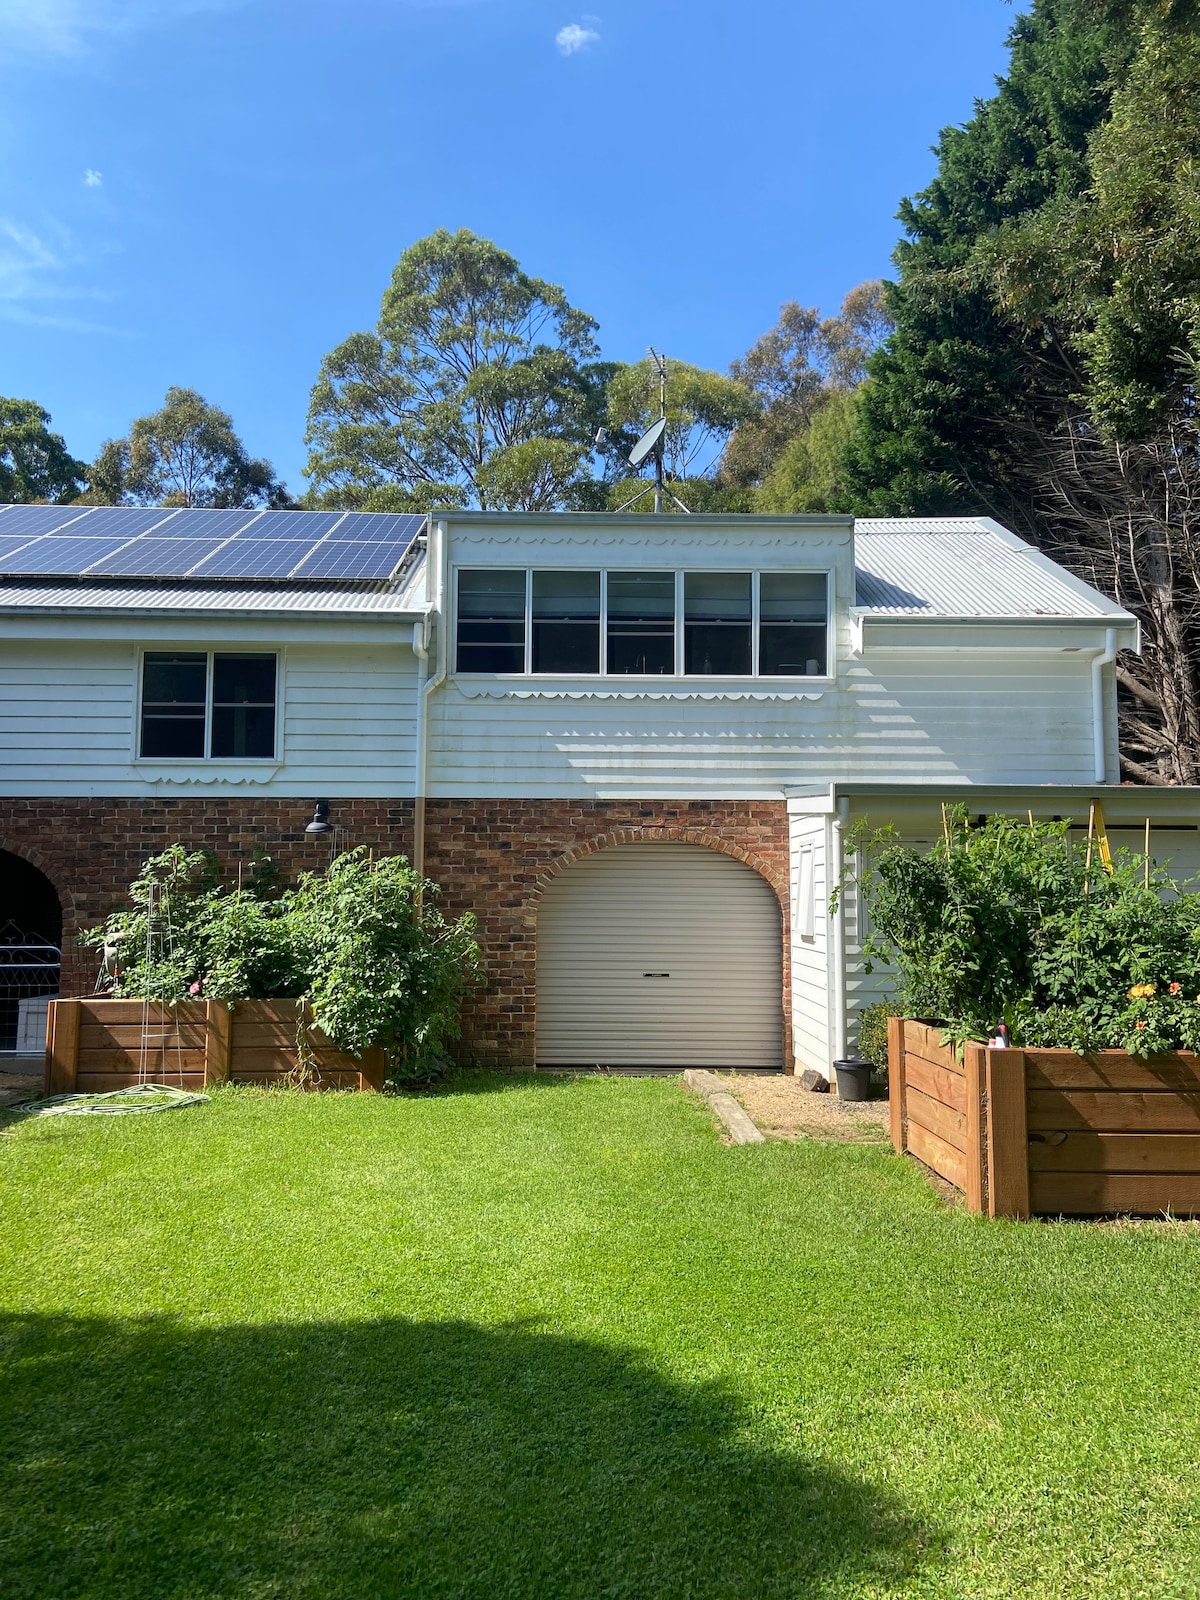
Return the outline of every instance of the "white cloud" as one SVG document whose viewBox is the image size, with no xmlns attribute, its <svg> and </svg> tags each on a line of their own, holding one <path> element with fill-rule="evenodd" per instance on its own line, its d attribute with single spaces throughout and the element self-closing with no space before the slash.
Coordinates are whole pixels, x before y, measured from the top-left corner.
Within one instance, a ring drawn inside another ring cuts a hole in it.
<svg viewBox="0 0 1200 1600">
<path fill-rule="evenodd" d="M 569 56 L 587 49 L 599 42 L 600 34 L 594 29 L 575 22 L 560 29 L 554 38 L 561 54 Z"/>
<path fill-rule="evenodd" d="M 103 174 L 98 170 L 89 168 L 85 170 L 83 182 L 88 188 L 100 188 L 103 184 Z"/>
</svg>

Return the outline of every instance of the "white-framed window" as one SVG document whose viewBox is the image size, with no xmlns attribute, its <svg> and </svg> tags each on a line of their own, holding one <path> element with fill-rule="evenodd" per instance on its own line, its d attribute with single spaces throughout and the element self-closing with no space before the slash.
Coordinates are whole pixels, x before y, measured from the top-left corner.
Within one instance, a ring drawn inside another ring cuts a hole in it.
<svg viewBox="0 0 1200 1600">
<path fill-rule="evenodd" d="M 829 675 L 829 574 L 824 571 L 703 571 L 591 569 L 461 568 L 457 573 L 455 662 L 458 673 L 702 677 L 823 677 Z"/>
<path fill-rule="evenodd" d="M 793 910 L 794 933 L 798 937 L 808 940 L 815 939 L 815 885 L 814 850 L 810 844 L 800 848 L 797 859 L 797 872 Z"/>
<path fill-rule="evenodd" d="M 138 740 L 138 754 L 141 759 L 178 760 L 209 759 L 246 760 L 274 760 L 276 753 L 278 662 L 275 652 L 182 650 L 145 651 L 142 656 Z"/>
</svg>

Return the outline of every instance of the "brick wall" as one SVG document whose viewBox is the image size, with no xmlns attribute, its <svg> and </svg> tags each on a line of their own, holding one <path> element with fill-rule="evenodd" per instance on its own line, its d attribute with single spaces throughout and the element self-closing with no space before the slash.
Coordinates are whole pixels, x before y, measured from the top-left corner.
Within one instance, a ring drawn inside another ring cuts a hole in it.
<svg viewBox="0 0 1200 1600">
<path fill-rule="evenodd" d="M 429 800 L 426 813 L 426 872 L 443 887 L 447 913 L 475 912 L 487 972 L 486 985 L 471 998 L 464 1014 L 463 1059 L 508 1068 L 531 1066 L 534 1059 L 536 905 L 547 881 L 581 856 L 613 844 L 673 840 L 716 848 L 749 864 L 765 877 L 779 897 L 785 934 L 783 994 L 785 1057 L 790 1062 L 790 981 L 788 969 L 788 832 L 785 802 L 626 802 Z M 98 956 L 75 942 L 76 931 L 94 925 L 124 899 L 124 890 L 145 858 L 174 842 L 213 849 L 228 868 L 251 861 L 256 849 L 267 850 L 286 880 L 328 861 L 331 839 L 303 833 L 312 811 L 303 801 L 242 797 L 226 799 L 7 800 L 0 818 L 0 846 L 32 861 L 53 881 L 64 909 L 64 994 L 91 993 Z M 338 849 L 364 843 L 378 851 L 411 853 L 413 801 L 331 801 Z"/>
</svg>

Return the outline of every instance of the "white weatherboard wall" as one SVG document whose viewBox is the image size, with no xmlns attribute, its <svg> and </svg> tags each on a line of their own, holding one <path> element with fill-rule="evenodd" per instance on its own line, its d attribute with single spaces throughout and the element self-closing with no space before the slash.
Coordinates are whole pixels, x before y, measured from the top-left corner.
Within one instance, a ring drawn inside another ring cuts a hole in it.
<svg viewBox="0 0 1200 1600">
<path fill-rule="evenodd" d="M 664 519 L 613 518 L 472 520 L 465 516 L 447 523 L 446 681 L 431 698 L 429 713 L 429 793 L 441 797 L 647 798 L 777 798 L 784 786 L 814 782 L 920 779 L 941 784 L 1087 782 L 1094 771 L 1092 658 L 1104 645 L 1104 626 L 1096 620 L 954 623 L 865 620 L 862 634 L 850 611 L 856 592 L 849 522 L 799 526 L 782 519 Z M 780 680 L 456 674 L 453 659 L 455 573 L 463 567 L 654 569 L 674 570 L 827 569 L 831 572 L 833 670 L 829 678 Z"/>
<path fill-rule="evenodd" d="M 192 631 L 183 639 L 152 641 L 151 648 L 277 649 L 279 653 L 280 759 L 266 762 L 207 761 L 171 762 L 136 760 L 138 649 L 128 639 L 0 639 L 0 741 L 3 747 L 2 792 L 13 797 L 123 796 L 201 793 L 225 786 L 277 795 L 385 797 L 412 795 L 414 788 L 416 662 L 409 648 L 377 636 L 328 642 L 280 641 L 261 626 L 252 636 L 233 639 Z"/>
<path fill-rule="evenodd" d="M 830 1055 L 830 995 L 828 961 L 828 899 L 827 844 L 828 818 L 824 815 L 793 815 L 789 817 L 792 930 L 792 1017 L 793 1049 L 798 1073 L 810 1066 L 828 1075 Z"/>
</svg>

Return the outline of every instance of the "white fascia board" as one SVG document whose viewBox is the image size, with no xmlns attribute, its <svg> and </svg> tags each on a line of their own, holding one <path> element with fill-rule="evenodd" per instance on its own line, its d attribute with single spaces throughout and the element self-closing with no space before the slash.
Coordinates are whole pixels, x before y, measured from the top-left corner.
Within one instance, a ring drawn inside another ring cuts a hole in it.
<svg viewBox="0 0 1200 1600">
<path fill-rule="evenodd" d="M 147 643 L 160 640 L 207 639 L 221 638 L 265 644 L 311 642 L 346 643 L 376 641 L 394 632 L 394 643 L 411 648 L 413 625 L 422 621 L 426 612 L 338 614 L 207 611 L 139 611 L 83 612 L 67 609 L 52 611 L 0 612 L 0 635 L 9 638 L 56 640 L 109 639 Z"/>
<path fill-rule="evenodd" d="M 938 648 L 965 649 L 989 647 L 983 631 L 994 627 L 1004 635 L 1013 635 L 1017 629 L 1027 630 L 1028 638 L 1004 637 L 1003 648 L 1047 649 L 1061 647 L 1045 644 L 1044 634 L 1053 629 L 1069 630 L 1072 634 L 1085 630 L 1096 634 L 1096 647 L 1103 646 L 1106 628 L 1115 628 L 1119 648 L 1140 651 L 1140 624 L 1128 613 L 1118 610 L 1109 615 L 1092 617 L 1011 615 L 882 613 L 856 606 L 849 608 L 849 616 L 860 651 L 869 641 L 869 636 L 895 626 L 914 637 L 892 643 L 892 647 L 922 647 L 921 631 L 939 628 L 970 631 L 970 637 Z"/>
</svg>

